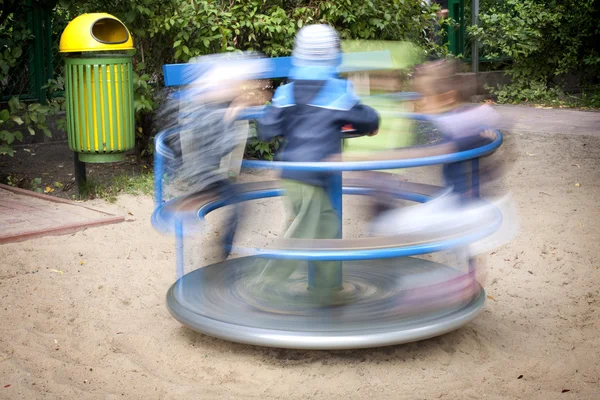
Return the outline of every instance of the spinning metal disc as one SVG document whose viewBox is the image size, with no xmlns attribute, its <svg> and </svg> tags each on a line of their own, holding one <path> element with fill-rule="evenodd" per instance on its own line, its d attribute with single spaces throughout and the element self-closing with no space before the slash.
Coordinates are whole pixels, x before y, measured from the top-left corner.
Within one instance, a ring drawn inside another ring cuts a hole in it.
<svg viewBox="0 0 600 400">
<path fill-rule="evenodd" d="M 469 275 L 448 266 L 412 257 L 381 260 L 343 262 L 343 289 L 326 298 L 308 290 L 306 269 L 300 267 L 290 279 L 270 287 L 262 285 L 257 278 L 257 265 L 262 261 L 252 257 L 244 257 L 200 268 L 180 278 L 168 291 L 167 303 L 170 313 L 185 326 L 208 335 L 231 341 L 263 346 L 303 349 L 351 349 L 384 346 L 420 340 L 440 335 L 456 329 L 472 320 L 481 310 L 485 301 L 485 292 Z"/>
</svg>

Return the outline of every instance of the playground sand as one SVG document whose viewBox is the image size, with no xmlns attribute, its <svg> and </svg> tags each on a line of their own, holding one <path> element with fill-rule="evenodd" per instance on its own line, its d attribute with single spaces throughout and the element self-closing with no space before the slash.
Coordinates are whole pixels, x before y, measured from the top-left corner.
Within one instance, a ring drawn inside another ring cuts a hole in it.
<svg viewBox="0 0 600 400">
<path fill-rule="evenodd" d="M 504 180 L 519 204 L 522 224 L 518 238 L 488 256 L 487 304 L 481 315 L 470 324 L 450 334 L 413 344 L 354 351 L 299 351 L 263 348 L 234 344 L 197 334 L 179 325 L 167 312 L 164 295 L 175 277 L 174 241 L 155 232 L 149 223 L 153 205 L 150 197 L 121 196 L 113 206 L 96 200 L 91 205 L 127 215 L 129 222 L 90 229 L 67 236 L 51 237 L 0 246 L 0 296 L 2 300 L 0 331 L 0 399 L 475 399 L 600 399 L 600 269 L 599 255 L 600 137 L 516 134 L 509 137 L 518 147 L 517 159 Z M 278 199 L 254 202 L 246 211 L 249 220 L 242 233 L 261 246 L 283 226 L 283 209 Z M 345 218 L 345 231 L 358 235 L 362 210 L 357 208 Z M 430 183 L 435 171 L 412 171 L 405 176 Z M 210 263 L 216 255 L 208 253 L 200 256 L 197 263 Z M 261 180 L 261 172 L 242 175 L 244 180 Z M 214 232 L 202 241 L 215 240 Z M 351 198 L 346 209 L 359 201 Z M 218 223 L 219 211 L 210 219 Z"/>
</svg>

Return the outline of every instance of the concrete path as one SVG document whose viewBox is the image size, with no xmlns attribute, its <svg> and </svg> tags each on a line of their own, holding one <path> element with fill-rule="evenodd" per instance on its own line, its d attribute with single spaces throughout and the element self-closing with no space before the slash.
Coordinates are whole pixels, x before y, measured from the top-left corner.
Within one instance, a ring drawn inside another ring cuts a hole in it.
<svg viewBox="0 0 600 400">
<path fill-rule="evenodd" d="M 600 112 L 594 111 L 580 111 L 568 109 L 547 109 L 524 106 L 502 105 L 495 105 L 494 108 L 499 112 L 502 117 L 500 128 L 516 133 L 557 134 L 580 135 L 600 136 Z"/>
</svg>

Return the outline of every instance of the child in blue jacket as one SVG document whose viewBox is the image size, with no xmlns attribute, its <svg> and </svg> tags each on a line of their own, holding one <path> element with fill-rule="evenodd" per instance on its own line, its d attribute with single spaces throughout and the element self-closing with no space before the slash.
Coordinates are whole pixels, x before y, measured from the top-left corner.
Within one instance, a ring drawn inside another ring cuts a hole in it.
<svg viewBox="0 0 600 400">
<path fill-rule="evenodd" d="M 300 162 L 319 162 L 341 152 L 342 128 L 349 124 L 358 132 L 375 134 L 379 126 L 379 116 L 375 110 L 360 103 L 353 90 L 351 83 L 337 77 L 337 68 L 341 62 L 340 40 L 336 31 L 328 25 L 310 25 L 301 29 L 296 37 L 292 58 L 291 82 L 278 88 L 264 116 L 258 123 L 258 135 L 264 141 L 281 135 L 285 141 L 278 157 L 281 161 Z M 339 220 L 326 193 L 326 187 L 331 174 L 325 172 L 283 171 L 281 175 L 292 219 L 284 235 L 285 238 L 318 239 L 336 239 L 339 234 Z M 280 282 L 290 276 L 299 264 L 293 260 L 269 261 L 260 275 L 268 281 Z M 328 275 L 328 271 L 334 272 L 327 262 L 316 262 L 320 274 Z"/>
</svg>

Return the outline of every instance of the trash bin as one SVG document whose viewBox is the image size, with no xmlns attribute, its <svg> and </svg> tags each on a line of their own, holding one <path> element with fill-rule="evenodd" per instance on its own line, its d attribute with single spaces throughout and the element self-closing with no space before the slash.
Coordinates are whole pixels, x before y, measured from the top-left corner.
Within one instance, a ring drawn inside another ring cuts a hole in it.
<svg viewBox="0 0 600 400">
<path fill-rule="evenodd" d="M 62 34 L 60 41 L 60 52 L 65 54 L 65 91 L 68 141 L 71 149 L 79 154 L 79 161 L 90 163 L 104 163 L 124 160 L 126 152 L 134 148 L 135 132 L 132 59 L 134 48 L 132 39 L 128 30 L 122 22 L 109 14 L 101 13 L 80 15 L 69 23 Z"/>
</svg>

